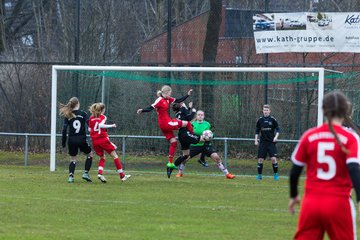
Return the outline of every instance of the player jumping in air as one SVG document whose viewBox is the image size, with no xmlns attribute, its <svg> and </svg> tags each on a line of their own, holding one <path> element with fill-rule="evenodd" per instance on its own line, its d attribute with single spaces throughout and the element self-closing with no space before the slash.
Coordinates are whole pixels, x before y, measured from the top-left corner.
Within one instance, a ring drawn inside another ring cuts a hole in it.
<svg viewBox="0 0 360 240">
<path fill-rule="evenodd" d="M 103 174 L 104 167 L 105 163 L 105 159 L 104 152 L 105 151 L 113 157 L 115 166 L 120 177 L 121 181 L 125 181 L 132 176 L 124 174 L 121 162 L 116 152 L 116 145 L 110 141 L 107 132 L 107 128 L 115 128 L 117 124 L 106 124 L 106 116 L 104 115 L 105 111 L 105 105 L 102 103 L 95 103 L 90 106 L 90 111 L 92 115 L 89 120 L 89 129 L 91 138 L 93 143 L 93 147 L 95 152 L 100 158 L 98 166 L 98 178 L 101 182 L 106 183 L 107 181 Z"/>
<path fill-rule="evenodd" d="M 161 90 L 156 93 L 158 97 L 152 105 L 146 108 L 138 109 L 137 112 L 139 114 L 143 112 L 149 112 L 156 109 L 158 116 L 158 124 L 160 128 L 167 140 L 170 144 L 169 151 L 169 161 L 166 166 L 170 168 L 177 169 L 173 162 L 173 158 L 177 147 L 177 141 L 175 135 L 173 131 L 178 129 L 182 127 L 186 127 L 190 133 L 193 133 L 193 129 L 191 123 L 188 121 L 184 121 L 176 119 L 171 119 L 169 115 L 168 109 L 170 104 L 183 102 L 185 100 L 192 94 L 192 88 L 188 91 L 187 95 L 177 99 L 171 97 L 172 91 L 171 86 L 163 85 Z"/>
</svg>

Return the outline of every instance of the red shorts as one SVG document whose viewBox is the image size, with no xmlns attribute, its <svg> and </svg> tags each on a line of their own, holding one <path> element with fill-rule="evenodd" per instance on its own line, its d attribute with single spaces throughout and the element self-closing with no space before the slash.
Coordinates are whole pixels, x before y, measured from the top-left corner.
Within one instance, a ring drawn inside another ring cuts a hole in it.
<svg viewBox="0 0 360 240">
<path fill-rule="evenodd" d="M 109 154 L 117 149 L 117 146 L 108 139 L 110 138 L 105 138 L 103 139 L 92 139 L 93 144 L 93 148 L 95 152 L 98 156 L 103 157 L 104 155 L 104 151 L 105 151 Z"/>
<path fill-rule="evenodd" d="M 174 130 L 177 130 L 182 127 L 182 121 L 180 120 L 175 119 L 171 119 L 171 120 L 167 122 L 163 122 L 159 123 L 159 126 L 164 135 L 168 141 L 172 138 L 175 138 Z"/>
<path fill-rule="evenodd" d="M 297 231 L 294 237 L 297 240 L 322 240 L 326 231 L 330 239 L 335 240 L 355 239 L 356 219 L 356 211 L 351 198 L 336 196 L 316 196 L 313 195 L 309 196 L 305 196 L 301 204 L 300 213 Z"/>
</svg>

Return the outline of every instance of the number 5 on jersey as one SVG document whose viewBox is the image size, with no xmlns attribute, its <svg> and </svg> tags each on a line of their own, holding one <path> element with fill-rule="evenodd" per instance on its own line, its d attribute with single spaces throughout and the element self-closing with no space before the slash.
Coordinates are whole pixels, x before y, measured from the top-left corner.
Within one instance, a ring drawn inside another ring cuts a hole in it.
<svg viewBox="0 0 360 240">
<path fill-rule="evenodd" d="M 317 168 L 317 177 L 320 179 L 325 180 L 329 180 L 333 178 L 335 176 L 336 172 L 336 164 L 335 160 L 332 156 L 328 155 L 326 155 L 326 151 L 333 151 L 335 148 L 335 143 L 331 142 L 320 142 L 318 143 L 317 154 L 317 159 L 318 163 L 328 164 L 328 169 L 329 170 L 325 171 L 321 168 Z"/>
</svg>

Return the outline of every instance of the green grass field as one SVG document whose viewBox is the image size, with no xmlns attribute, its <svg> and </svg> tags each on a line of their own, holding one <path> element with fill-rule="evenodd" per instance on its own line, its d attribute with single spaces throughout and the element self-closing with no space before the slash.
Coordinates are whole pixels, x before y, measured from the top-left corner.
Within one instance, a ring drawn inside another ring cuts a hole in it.
<svg viewBox="0 0 360 240">
<path fill-rule="evenodd" d="M 298 214 L 292 216 L 287 212 L 288 196 L 288 179 L 283 175 L 277 183 L 269 176 L 260 181 L 255 181 L 255 175 L 246 175 L 239 170 L 242 166 L 233 167 L 236 178 L 232 180 L 226 180 L 212 164 L 207 170 L 194 161 L 189 167 L 184 178 L 167 178 L 163 166 L 160 162 L 147 162 L 148 166 L 144 170 L 138 167 L 139 163 L 130 164 L 131 158 L 127 164 L 127 172 L 133 175 L 129 182 L 121 182 L 110 163 L 106 175 L 109 183 L 103 184 L 96 179 L 96 160 L 91 173 L 94 182 L 88 183 L 81 179 L 82 162 L 78 165 L 74 184 L 67 183 L 67 172 L 65 164 L 57 168 L 55 172 L 51 173 L 48 166 L 16 166 L 2 163 L 0 158 L 0 239 L 132 239 L 235 239 L 248 240 L 261 239 L 291 239 L 295 231 Z M 243 166 L 252 165 L 254 162 L 243 161 Z M 271 168 L 268 161 L 264 168 Z M 285 167 L 285 162 L 279 165 Z"/>
</svg>

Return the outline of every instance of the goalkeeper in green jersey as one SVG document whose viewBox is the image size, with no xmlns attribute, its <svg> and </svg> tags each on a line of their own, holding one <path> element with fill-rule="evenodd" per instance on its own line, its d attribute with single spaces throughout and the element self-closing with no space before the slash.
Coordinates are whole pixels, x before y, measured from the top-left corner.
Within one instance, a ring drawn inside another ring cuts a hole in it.
<svg viewBox="0 0 360 240">
<path fill-rule="evenodd" d="M 200 135 L 206 130 L 213 130 L 210 128 L 212 128 L 211 124 L 207 121 L 204 120 L 204 112 L 200 110 L 199 114 L 197 114 L 196 121 L 192 122 L 192 123 L 194 130 L 194 134 L 199 135 Z M 200 156 L 200 160 L 199 158 L 198 162 L 205 167 L 208 167 L 208 164 L 205 159 L 206 154 L 205 153 L 201 153 Z M 197 144 L 193 144 L 192 147 L 199 147 L 204 146 L 205 142 L 201 142 Z M 195 129 L 196 127 L 196 131 L 195 133 Z"/>
<path fill-rule="evenodd" d="M 186 161 L 191 158 L 199 154 L 204 154 L 204 155 L 212 158 L 216 163 L 218 167 L 225 175 L 227 179 L 231 179 L 235 178 L 235 175 L 231 174 L 223 164 L 221 159 L 217 152 L 213 147 L 211 143 L 207 141 L 205 142 L 200 142 L 195 144 L 191 144 L 190 149 L 190 156 L 185 159 L 180 157 L 175 161 L 175 165 L 178 166 L 179 173 L 175 177 L 183 177 L 183 173 L 185 166 Z M 193 127 L 195 135 L 201 136 L 204 130 L 210 130 L 211 127 L 210 123 L 204 120 L 205 115 L 203 110 L 198 110 L 196 113 L 196 121 L 192 122 Z"/>
</svg>

